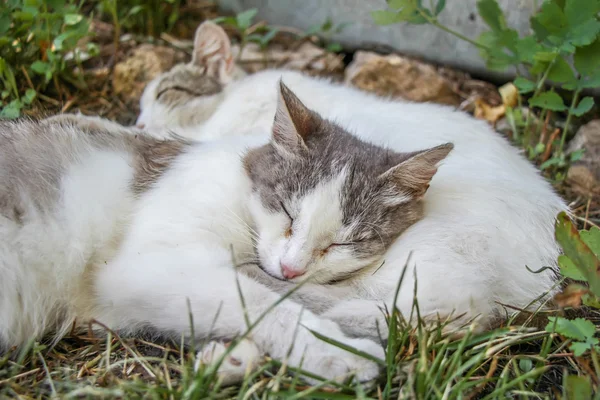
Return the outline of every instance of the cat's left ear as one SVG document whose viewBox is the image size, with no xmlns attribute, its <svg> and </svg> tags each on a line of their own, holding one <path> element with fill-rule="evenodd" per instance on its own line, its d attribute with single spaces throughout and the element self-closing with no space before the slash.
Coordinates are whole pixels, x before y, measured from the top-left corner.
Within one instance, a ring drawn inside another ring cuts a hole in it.
<svg viewBox="0 0 600 400">
<path fill-rule="evenodd" d="M 377 178 L 388 188 L 387 192 L 390 196 L 390 202 L 393 206 L 395 198 L 399 204 L 411 200 L 417 200 L 423 197 L 429 187 L 429 183 L 437 171 L 437 167 L 439 162 L 446 158 L 454 146 L 451 142 L 445 144 L 411 154 L 408 158 L 403 161 L 382 174 Z M 410 197 L 407 201 L 406 196 Z"/>
<path fill-rule="evenodd" d="M 322 120 L 320 116 L 315 112 L 306 107 L 294 93 L 280 80 L 277 107 L 272 130 L 272 144 L 279 150 L 289 155 L 301 155 L 306 153 L 308 149 L 306 141 L 318 128 Z"/>
<path fill-rule="evenodd" d="M 206 74 L 214 78 L 222 83 L 226 83 L 232 80 L 234 68 L 234 63 L 231 48 L 230 40 L 222 27 L 210 21 L 205 21 L 196 29 L 192 59 L 192 64 L 201 67 L 206 68 Z"/>
</svg>

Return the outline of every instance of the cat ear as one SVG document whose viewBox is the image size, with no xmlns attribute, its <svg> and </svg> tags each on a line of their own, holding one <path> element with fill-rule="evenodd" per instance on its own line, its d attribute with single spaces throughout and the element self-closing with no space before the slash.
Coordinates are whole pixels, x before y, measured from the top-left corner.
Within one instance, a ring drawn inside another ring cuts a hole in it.
<svg viewBox="0 0 600 400">
<path fill-rule="evenodd" d="M 390 204 L 407 202 L 406 196 L 410 196 L 410 200 L 416 200 L 422 198 L 429 187 L 429 183 L 437 171 L 437 164 L 441 161 L 446 158 L 454 146 L 451 142 L 442 145 L 414 153 L 408 158 L 397 165 L 391 168 L 378 177 L 390 191 L 392 193 Z"/>
<path fill-rule="evenodd" d="M 192 59 L 192 64 L 201 67 L 206 68 L 206 74 L 216 79 L 223 84 L 231 81 L 234 68 L 233 55 L 232 57 L 230 39 L 222 28 L 218 25 L 210 21 L 205 21 L 196 29 Z"/>
<path fill-rule="evenodd" d="M 305 106 L 293 92 L 280 80 L 277 107 L 272 130 L 272 141 L 276 148 L 287 153 L 300 154 L 308 150 L 305 141 L 318 127 L 321 121 L 320 116 Z"/>
</svg>

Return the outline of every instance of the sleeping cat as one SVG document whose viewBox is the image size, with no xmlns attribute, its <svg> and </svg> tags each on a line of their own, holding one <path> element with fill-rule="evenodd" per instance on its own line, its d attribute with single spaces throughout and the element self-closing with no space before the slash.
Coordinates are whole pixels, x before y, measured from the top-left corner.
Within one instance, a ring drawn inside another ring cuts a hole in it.
<svg viewBox="0 0 600 400">
<path fill-rule="evenodd" d="M 424 218 L 410 227 L 400 238 L 393 242 L 383 258 L 385 262 L 375 274 L 350 275 L 347 279 L 325 286 L 305 285 L 296 296 L 306 306 L 340 323 L 342 327 L 358 335 L 373 335 L 375 319 L 382 326 L 380 306 L 392 306 L 394 289 L 403 266 L 408 262 L 407 281 L 418 280 L 417 296 L 422 314 L 428 316 L 463 315 L 462 321 L 478 318 L 480 328 L 485 328 L 497 317 L 504 314 L 501 303 L 523 308 L 555 286 L 555 272 L 550 269 L 535 275 L 526 268 L 536 270 L 548 265 L 555 270 L 559 249 L 554 239 L 553 226 L 556 215 L 568 207 L 533 166 L 485 123 L 445 106 L 387 100 L 322 79 L 312 78 L 293 71 L 271 70 L 240 78 L 231 60 L 229 39 L 218 25 L 206 21 L 197 30 L 194 52 L 198 61 L 207 50 L 200 43 L 210 43 L 212 58 L 200 70 L 218 70 L 222 89 L 218 94 L 191 96 L 187 103 L 170 104 L 157 96 L 156 88 L 181 79 L 177 68 L 160 76 L 148 85 L 141 99 L 141 114 L 138 121 L 150 130 L 164 130 L 166 126 L 186 136 L 208 138 L 217 133 L 222 137 L 268 130 L 276 107 L 276 94 L 270 89 L 282 78 L 306 105 L 345 128 L 359 138 L 400 151 L 414 151 L 452 141 L 455 148 L 440 171 L 433 177 L 430 188 L 424 195 Z M 312 254 L 302 251 L 306 233 L 291 231 L 288 238 L 280 236 L 281 226 L 272 232 L 264 226 L 257 240 L 263 268 L 274 280 L 254 269 L 248 273 L 285 293 L 291 286 L 282 281 L 297 282 Z M 401 289 L 396 305 L 405 315 L 409 315 L 413 302 L 413 283 L 407 282 Z M 276 214 L 281 224 L 294 218 L 295 209 L 285 209 Z M 386 242 L 386 230 L 374 219 L 364 223 L 373 226 Z M 210 112 L 204 112 L 200 103 L 211 99 Z M 195 114 L 203 117 L 193 121 L 180 115 Z M 281 261 L 290 267 L 291 272 L 282 272 Z"/>
<path fill-rule="evenodd" d="M 75 323 L 81 326 L 95 320 L 116 331 L 131 333 L 148 328 L 177 336 L 195 334 L 197 338 L 231 339 L 247 330 L 245 317 L 253 321 L 281 296 L 244 274 L 238 277 L 246 307 L 244 311 L 236 286 L 235 263 L 261 263 L 269 273 L 327 283 L 375 272 L 390 244 L 423 216 L 423 195 L 439 164 L 453 148 L 451 144 L 438 143 L 434 148 L 402 154 L 364 142 L 304 106 L 282 83 L 270 141 L 268 135 L 236 137 L 221 141 L 194 143 L 178 138 L 159 140 L 94 118 L 60 116 L 40 122 L 0 122 L 0 345 L 15 346 L 54 330 L 57 339 Z M 334 323 L 287 299 L 264 317 L 237 355 L 247 365 L 264 352 L 283 360 L 291 350 L 288 363 L 329 379 L 341 379 L 352 371 L 360 381 L 376 377 L 377 364 L 325 343 L 309 333 L 308 328 L 383 359 L 383 349 L 372 340 L 347 338 Z M 214 348 L 207 348 L 200 358 L 214 360 Z M 282 250 L 286 258 L 272 258 Z M 258 260 L 255 254 L 255 240 L 258 240 Z M 189 311 L 194 315 L 190 327 Z"/>
</svg>

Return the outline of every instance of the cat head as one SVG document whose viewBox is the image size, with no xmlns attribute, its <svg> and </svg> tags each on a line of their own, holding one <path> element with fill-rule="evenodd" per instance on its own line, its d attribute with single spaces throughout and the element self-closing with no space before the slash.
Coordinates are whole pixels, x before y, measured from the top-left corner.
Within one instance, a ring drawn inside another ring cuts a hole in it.
<svg viewBox="0 0 600 400">
<path fill-rule="evenodd" d="M 223 89 L 228 83 L 243 76 L 244 72 L 235 65 L 231 51 L 230 41 L 224 30 L 213 22 L 208 21 L 201 24 L 197 29 L 195 34 L 193 54 L 191 62 L 177 65 L 169 71 L 158 76 L 147 85 L 140 100 L 140 114 L 136 123 L 139 128 L 144 128 L 151 131 L 155 130 L 174 129 L 199 124 L 207 120 L 213 113 L 223 99 Z"/>
<path fill-rule="evenodd" d="M 244 164 L 253 188 L 249 208 L 256 225 L 258 254 L 262 268 L 273 277 L 286 280 L 298 280 L 308 276 L 318 283 L 332 282 L 349 277 L 368 267 L 380 264 L 389 245 L 404 231 L 423 217 L 423 198 L 437 169 L 437 164 L 445 158 L 454 146 L 450 143 L 412 153 L 400 153 L 362 141 L 339 126 L 306 107 L 284 84 L 280 82 L 278 105 L 269 144 L 246 153 Z"/>
</svg>

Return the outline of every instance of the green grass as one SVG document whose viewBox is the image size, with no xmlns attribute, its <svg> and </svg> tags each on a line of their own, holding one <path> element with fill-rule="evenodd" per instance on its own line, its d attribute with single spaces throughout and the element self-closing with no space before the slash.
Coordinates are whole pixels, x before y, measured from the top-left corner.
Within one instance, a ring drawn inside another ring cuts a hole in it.
<svg viewBox="0 0 600 400">
<path fill-rule="evenodd" d="M 19 353 L 15 351 L 0 360 L 0 398 L 124 398 L 177 399 L 253 399 L 276 398 L 347 399 L 362 398 L 385 399 L 411 398 L 424 399 L 473 399 L 522 398 L 551 399 L 563 395 L 563 380 L 568 376 L 571 380 L 579 375 L 596 385 L 598 373 L 590 356 L 577 358 L 568 351 L 569 342 L 532 324 L 504 326 L 482 334 L 473 334 L 467 326 L 463 337 L 457 338 L 444 334 L 447 323 L 409 325 L 395 310 L 390 317 L 390 335 L 386 345 L 387 356 L 379 380 L 365 384 L 324 382 L 312 386 L 303 382 L 302 377 L 321 378 L 287 367 L 285 360 L 274 360 L 267 357 L 259 370 L 247 376 L 242 385 L 222 388 L 214 370 L 203 368 L 194 373 L 194 353 L 180 343 L 138 338 L 122 338 L 111 332 L 101 335 L 80 332 L 71 334 L 51 348 L 35 343 Z M 555 315 L 555 310 L 532 314 L 522 313 L 512 315 L 526 321 L 542 321 L 539 325 L 545 325 L 548 314 Z M 600 313 L 590 312 L 586 318 L 598 321 Z"/>
</svg>

